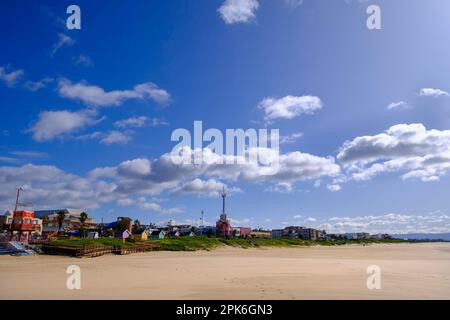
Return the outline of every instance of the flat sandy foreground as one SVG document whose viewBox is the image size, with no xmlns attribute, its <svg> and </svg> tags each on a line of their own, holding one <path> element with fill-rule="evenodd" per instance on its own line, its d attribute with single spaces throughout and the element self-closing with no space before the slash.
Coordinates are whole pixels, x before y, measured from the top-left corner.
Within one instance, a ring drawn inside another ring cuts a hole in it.
<svg viewBox="0 0 450 320">
<path fill-rule="evenodd" d="M 207 252 L 158 252 L 121 256 L 110 255 L 97 258 L 81 259 L 53 256 L 38 256 L 22 257 L 0 256 L 0 299 L 282 299 L 450 299 L 450 243 L 430 243 L 426 244 L 395 244 L 360 246 L 318 247 L 287 249 L 266 248 L 262 249 L 244 249 L 224 248 Z M 67 290 L 66 285 L 68 265 L 78 265 L 81 269 L 81 290 Z M 368 290 L 366 283 L 368 276 L 367 267 L 371 265 L 378 265 L 381 269 L 381 290 Z"/>
</svg>

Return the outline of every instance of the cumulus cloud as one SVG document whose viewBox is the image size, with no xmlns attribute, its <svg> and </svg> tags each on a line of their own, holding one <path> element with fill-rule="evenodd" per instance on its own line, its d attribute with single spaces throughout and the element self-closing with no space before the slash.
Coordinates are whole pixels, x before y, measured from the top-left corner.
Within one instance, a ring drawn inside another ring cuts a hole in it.
<svg viewBox="0 0 450 320">
<path fill-rule="evenodd" d="M 255 12 L 259 9 L 259 4 L 258 0 L 225 0 L 221 6 L 218 10 L 219 14 L 226 24 L 247 23 L 253 21 L 256 17 Z"/>
<path fill-rule="evenodd" d="M 63 137 L 71 133 L 76 132 L 87 127 L 98 123 L 102 119 L 97 119 L 95 112 L 88 110 L 82 110 L 77 112 L 66 110 L 59 111 L 44 111 L 39 114 L 37 122 L 30 128 L 27 130 L 33 134 L 33 139 L 38 142 L 44 142 Z"/>
<path fill-rule="evenodd" d="M 399 124 L 391 127 L 383 133 L 372 136 L 362 136 L 346 142 L 340 149 L 337 159 L 342 162 L 354 180 L 368 180 L 377 175 L 388 172 L 404 172 L 402 179 L 420 179 L 423 181 L 436 181 L 450 170 L 450 130 L 427 130 L 423 124 L 417 123 L 415 124 Z"/>
<path fill-rule="evenodd" d="M 449 96 L 449 93 L 440 89 L 430 88 L 424 88 L 420 90 L 420 96 L 431 97 L 437 98 L 443 96 Z"/>
<path fill-rule="evenodd" d="M 13 208 L 15 197 L 15 188 L 22 185 L 24 190 L 22 197 L 24 202 L 29 202 L 33 203 L 34 207 L 43 208 L 58 207 L 97 208 L 103 204 L 114 200 L 114 191 L 116 187 L 101 180 L 95 181 L 75 175 L 67 173 L 54 166 L 40 166 L 29 164 L 19 167 L 0 167 L 0 205 L 4 208 Z"/>
<path fill-rule="evenodd" d="M 23 76 L 24 75 L 24 71 L 20 69 L 8 72 L 6 68 L 4 67 L 0 67 L 0 81 L 4 82 L 6 86 L 11 87 L 15 86 L 18 82 Z"/>
<path fill-rule="evenodd" d="M 241 192 L 241 189 L 234 187 L 229 187 L 225 184 L 221 182 L 214 179 L 203 180 L 198 178 L 195 179 L 182 184 L 173 191 L 173 193 L 178 194 L 196 195 L 203 197 L 215 197 L 219 196 L 223 189 L 225 188 L 229 194 L 237 193 Z"/>
<path fill-rule="evenodd" d="M 373 215 L 350 217 L 333 217 L 317 225 L 318 228 L 324 229 L 329 233 L 362 232 L 368 232 L 373 234 L 380 233 L 398 234 L 413 233 L 439 233 L 450 232 L 450 216 L 438 211 L 424 214 L 404 214 L 392 213 L 380 215 Z"/>
<path fill-rule="evenodd" d="M 131 137 L 130 133 L 122 132 L 113 130 L 103 135 L 101 139 L 100 138 L 100 143 L 108 145 L 115 144 L 124 144 L 128 143 L 131 139 Z"/>
<path fill-rule="evenodd" d="M 258 106 L 264 112 L 265 116 L 265 120 L 269 122 L 278 119 L 292 119 L 304 114 L 312 114 L 316 111 L 322 108 L 323 104 L 319 97 L 311 96 L 290 96 L 290 95 L 279 99 L 275 98 L 267 98 L 261 101 Z"/>
<path fill-rule="evenodd" d="M 116 167 L 98 168 L 91 172 L 92 177 L 109 179 L 118 185 L 118 191 L 127 194 L 135 192 L 145 194 L 155 195 L 165 191 L 183 193 L 192 193 L 208 195 L 221 189 L 225 184 L 218 179 L 232 182 L 240 181 L 255 182 L 265 182 L 280 186 L 294 183 L 298 181 L 304 181 L 321 177 L 338 175 L 341 168 L 335 163 L 333 158 L 323 158 L 313 155 L 296 152 L 280 155 L 279 171 L 274 175 L 266 175 L 263 168 L 251 162 L 243 164 L 223 165 L 217 162 L 219 156 L 208 149 L 204 149 L 205 162 L 201 165 L 187 164 L 177 165 L 172 162 L 171 154 L 167 153 L 154 160 L 140 159 L 124 162 Z M 230 190 L 238 190 L 226 187 Z"/>
<path fill-rule="evenodd" d="M 167 215 L 176 214 L 184 212 L 184 208 L 179 207 L 169 208 L 163 208 L 158 202 L 149 200 L 144 197 L 138 197 L 137 199 L 123 198 L 117 201 L 118 205 L 123 206 L 134 206 L 138 207 L 143 210 L 152 211 L 157 213 L 161 215 Z"/>
<path fill-rule="evenodd" d="M 122 90 L 106 91 L 102 88 L 95 85 L 91 85 L 84 81 L 73 83 L 67 79 L 60 79 L 59 81 L 58 92 L 62 97 L 80 101 L 89 106 L 97 107 L 118 106 L 131 99 L 150 100 L 160 104 L 165 104 L 169 101 L 170 97 L 168 92 L 160 88 L 155 84 L 150 82 L 136 85 L 132 90 Z"/>
</svg>

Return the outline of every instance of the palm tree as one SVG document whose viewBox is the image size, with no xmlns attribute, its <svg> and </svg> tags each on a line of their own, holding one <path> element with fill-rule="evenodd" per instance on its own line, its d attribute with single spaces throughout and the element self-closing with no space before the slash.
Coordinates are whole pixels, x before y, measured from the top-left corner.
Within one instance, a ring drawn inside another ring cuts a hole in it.
<svg viewBox="0 0 450 320">
<path fill-rule="evenodd" d="M 86 221 L 88 218 L 88 214 L 85 212 L 81 212 L 79 218 L 81 225 L 80 230 L 80 234 L 83 239 L 85 236 L 85 230 L 84 226 Z"/>
<path fill-rule="evenodd" d="M 133 226 L 133 230 L 136 231 L 140 229 L 141 228 L 141 224 L 139 220 L 137 218 L 134 222 Z"/>
<path fill-rule="evenodd" d="M 81 212 L 80 215 L 79 219 L 82 225 L 84 225 L 85 222 L 88 218 L 88 214 L 85 212 Z"/>
<path fill-rule="evenodd" d="M 58 234 L 60 234 L 64 221 L 66 217 L 66 212 L 62 210 L 57 212 L 57 216 L 58 230 Z"/>
</svg>

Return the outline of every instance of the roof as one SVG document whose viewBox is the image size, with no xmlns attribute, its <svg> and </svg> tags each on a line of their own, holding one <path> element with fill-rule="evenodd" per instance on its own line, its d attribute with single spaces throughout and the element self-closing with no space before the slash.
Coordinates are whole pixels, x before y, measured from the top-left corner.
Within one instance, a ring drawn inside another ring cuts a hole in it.
<svg viewBox="0 0 450 320">
<path fill-rule="evenodd" d="M 119 230 L 114 233 L 117 235 L 121 235 L 125 233 L 131 234 L 130 233 L 127 229 L 123 230 Z"/>
<path fill-rule="evenodd" d="M 85 211 L 80 209 L 62 208 L 62 209 L 58 209 L 42 210 L 36 210 L 35 212 L 35 216 L 40 218 L 45 217 L 56 214 L 60 211 L 64 211 L 66 214 L 74 216 L 80 216 L 81 213 Z"/>
<path fill-rule="evenodd" d="M 140 229 L 135 231 L 134 230 L 133 234 L 142 234 L 148 231 L 145 229 Z"/>
</svg>

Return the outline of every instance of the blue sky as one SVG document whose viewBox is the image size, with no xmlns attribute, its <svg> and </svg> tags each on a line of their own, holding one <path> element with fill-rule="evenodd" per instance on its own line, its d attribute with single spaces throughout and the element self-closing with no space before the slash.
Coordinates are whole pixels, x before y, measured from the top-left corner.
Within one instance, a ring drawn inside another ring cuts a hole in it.
<svg viewBox="0 0 450 320">
<path fill-rule="evenodd" d="M 16 187 L 24 186 L 23 201 L 32 202 L 35 208 L 82 207 L 97 219 L 112 220 L 117 216 L 128 215 L 145 223 L 169 221 L 196 222 L 204 209 L 206 221 L 213 223 L 218 217 L 221 203 L 218 193 L 224 185 L 230 190 L 228 213 L 234 224 L 277 228 L 287 224 L 315 226 L 334 231 L 367 230 L 373 232 L 449 232 L 450 224 L 447 190 L 450 166 L 450 67 L 448 37 L 450 4 L 443 0 L 419 1 L 376 1 L 381 10 L 382 30 L 369 30 L 366 25 L 368 1 L 285 0 L 269 1 L 245 0 L 185 1 L 29 1 L 3 1 L 0 16 L 2 47 L 0 51 L 0 205 L 5 211 L 12 208 Z M 223 168 L 215 173 L 209 168 L 177 168 L 167 163 L 165 156 L 176 144 L 169 139 L 176 128 L 193 129 L 193 120 L 202 120 L 204 128 L 276 128 L 287 143 L 281 143 L 281 175 L 251 178 L 246 170 Z M 72 4 L 81 7 L 81 30 L 68 30 L 65 24 L 67 7 Z M 264 101 L 276 112 L 268 125 L 269 109 L 262 107 Z M 311 110 L 305 97 L 314 97 L 317 109 Z"/>
</svg>

